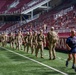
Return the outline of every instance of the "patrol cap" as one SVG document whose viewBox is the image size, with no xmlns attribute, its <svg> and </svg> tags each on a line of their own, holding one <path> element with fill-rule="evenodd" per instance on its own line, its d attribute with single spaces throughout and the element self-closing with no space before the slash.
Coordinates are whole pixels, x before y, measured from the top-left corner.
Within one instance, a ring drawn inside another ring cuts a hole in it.
<svg viewBox="0 0 76 75">
<path fill-rule="evenodd" d="M 37 31 L 35 31 L 33 32 L 37 33 Z"/>
<path fill-rule="evenodd" d="M 43 32 L 42 28 L 40 31 L 41 32 Z"/>
<path fill-rule="evenodd" d="M 51 27 L 51 30 L 54 30 L 54 27 Z"/>
<path fill-rule="evenodd" d="M 51 29 L 54 29 L 54 27 L 51 27 Z"/>
<path fill-rule="evenodd" d="M 29 32 L 28 32 L 25 34 L 29 34 Z"/>
</svg>

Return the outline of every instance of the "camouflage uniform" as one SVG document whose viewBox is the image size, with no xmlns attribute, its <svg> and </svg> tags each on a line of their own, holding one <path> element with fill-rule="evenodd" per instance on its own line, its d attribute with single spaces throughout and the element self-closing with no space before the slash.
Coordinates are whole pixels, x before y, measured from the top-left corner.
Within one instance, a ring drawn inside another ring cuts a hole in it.
<svg viewBox="0 0 76 75">
<path fill-rule="evenodd" d="M 1 45 L 1 33 L 0 35 L 0 47 Z"/>
<path fill-rule="evenodd" d="M 5 33 L 4 32 L 1 36 L 1 42 L 3 47 L 6 46 L 7 40 L 7 34 Z"/>
<path fill-rule="evenodd" d="M 37 43 L 37 31 L 35 31 L 33 35 L 32 42 L 32 55 L 34 51 L 35 49 L 35 55 L 36 55 Z"/>
<path fill-rule="evenodd" d="M 41 58 L 43 58 L 43 48 L 44 50 L 43 42 L 45 42 L 45 37 L 42 30 L 40 30 L 40 34 L 38 34 L 37 39 L 37 46 L 36 55 L 37 58 L 39 50 L 40 49 Z"/>
<path fill-rule="evenodd" d="M 20 30 L 18 34 L 16 37 L 16 47 L 18 50 L 22 49 L 23 37 L 22 33 L 21 32 Z"/>
<path fill-rule="evenodd" d="M 48 37 L 48 42 L 49 54 L 49 59 L 52 60 L 50 59 L 55 59 L 56 58 L 56 54 L 55 50 L 56 44 L 57 43 L 59 38 L 58 37 L 57 33 L 55 32 L 53 27 L 52 27 L 50 32 L 48 32 L 47 39 Z"/>
<path fill-rule="evenodd" d="M 14 44 L 15 42 L 14 39 L 15 41 L 15 37 L 14 33 L 11 32 L 10 36 L 9 37 L 10 47 L 13 48 L 14 48 Z"/>
<path fill-rule="evenodd" d="M 27 37 L 28 33 L 23 37 L 23 40 L 24 52 L 27 45 Z"/>
<path fill-rule="evenodd" d="M 26 40 L 27 42 L 27 46 L 26 44 L 27 50 L 27 54 L 29 50 L 30 47 L 31 49 L 31 54 L 32 52 L 32 40 L 33 36 L 32 38 L 32 32 L 30 32 L 27 36 Z"/>
</svg>

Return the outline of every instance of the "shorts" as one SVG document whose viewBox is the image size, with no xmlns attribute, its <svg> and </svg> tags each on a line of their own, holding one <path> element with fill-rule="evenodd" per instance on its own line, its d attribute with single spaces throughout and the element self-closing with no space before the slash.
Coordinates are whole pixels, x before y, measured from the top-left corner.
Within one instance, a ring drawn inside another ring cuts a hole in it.
<svg viewBox="0 0 76 75">
<path fill-rule="evenodd" d="M 76 47 L 74 48 L 73 48 L 68 52 L 71 53 L 76 53 Z"/>
</svg>

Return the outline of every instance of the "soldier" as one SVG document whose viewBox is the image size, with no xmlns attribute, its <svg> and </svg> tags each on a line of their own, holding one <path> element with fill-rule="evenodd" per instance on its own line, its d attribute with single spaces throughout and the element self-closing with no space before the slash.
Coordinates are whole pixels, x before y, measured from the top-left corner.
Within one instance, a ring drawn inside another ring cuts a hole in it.
<svg viewBox="0 0 76 75">
<path fill-rule="evenodd" d="M 36 55 L 37 43 L 37 31 L 34 31 L 32 42 L 32 55 L 35 49 L 35 55 Z"/>
<path fill-rule="evenodd" d="M 5 33 L 5 47 L 7 45 L 8 39 L 8 33 Z"/>
<path fill-rule="evenodd" d="M 28 32 L 30 33 L 27 35 L 27 41 L 26 39 L 27 43 L 27 46 L 26 44 L 27 48 L 27 54 L 29 50 L 30 47 L 31 49 L 31 55 L 32 53 L 32 40 L 33 36 L 32 38 L 32 32 Z"/>
<path fill-rule="evenodd" d="M 21 31 L 19 31 L 17 36 L 16 37 L 16 47 L 19 51 L 21 49 L 22 51 L 22 46 L 23 40 L 23 36 Z"/>
<path fill-rule="evenodd" d="M 4 33 L 2 33 L 1 36 L 1 44 L 4 48 L 4 44 L 5 38 Z"/>
<path fill-rule="evenodd" d="M 43 46 L 43 42 L 46 43 L 44 33 L 43 35 L 43 30 L 40 30 L 40 34 L 38 34 L 37 39 L 37 46 L 36 55 L 37 58 L 39 50 L 40 49 L 41 58 L 43 58 L 43 51 L 44 47 Z"/>
<path fill-rule="evenodd" d="M 29 34 L 29 32 L 27 32 L 25 36 L 24 34 L 23 42 L 24 50 L 24 52 L 27 45 L 27 37 Z"/>
<path fill-rule="evenodd" d="M 13 48 L 14 48 L 14 46 L 15 40 L 14 42 L 15 38 L 15 37 L 14 33 L 11 32 L 9 37 L 10 47 Z"/>
<path fill-rule="evenodd" d="M 49 54 L 49 60 L 53 59 L 53 61 L 56 57 L 56 53 L 55 51 L 56 43 L 57 43 L 59 38 L 58 39 L 58 34 L 54 31 L 54 27 L 51 27 L 51 31 L 47 33 L 49 34 L 47 36 L 48 42 Z"/>
<path fill-rule="evenodd" d="M 4 33 L 1 35 L 1 40 L 3 48 L 5 45 L 6 47 L 7 39 L 7 35 L 8 34 Z"/>
</svg>

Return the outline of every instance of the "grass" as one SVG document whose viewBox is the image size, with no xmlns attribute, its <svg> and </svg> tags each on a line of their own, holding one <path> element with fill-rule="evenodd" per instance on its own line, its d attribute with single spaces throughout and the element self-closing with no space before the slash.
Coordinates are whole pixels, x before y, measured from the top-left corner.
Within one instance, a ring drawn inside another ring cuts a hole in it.
<svg viewBox="0 0 76 75">
<path fill-rule="evenodd" d="M 30 60 L 24 58 L 20 56 L 10 52 L 2 48 L 0 48 L 0 75 L 63 75 L 55 71 L 41 65 Z M 9 45 L 5 48 L 7 48 L 23 55 L 31 58 L 45 64 L 57 69 L 68 74 L 69 75 L 76 75 L 76 74 L 72 68 L 71 70 L 72 62 L 69 63 L 69 67 L 66 68 L 65 66 L 65 62 L 67 58 L 67 54 L 58 52 L 56 52 L 57 56 L 56 60 L 47 60 L 49 59 L 49 55 L 48 50 L 44 50 L 44 59 L 40 58 L 40 52 L 37 59 L 33 53 L 33 56 L 29 50 L 29 53 L 27 53 L 22 50 L 19 51 L 15 49 L 10 48 Z"/>
</svg>

